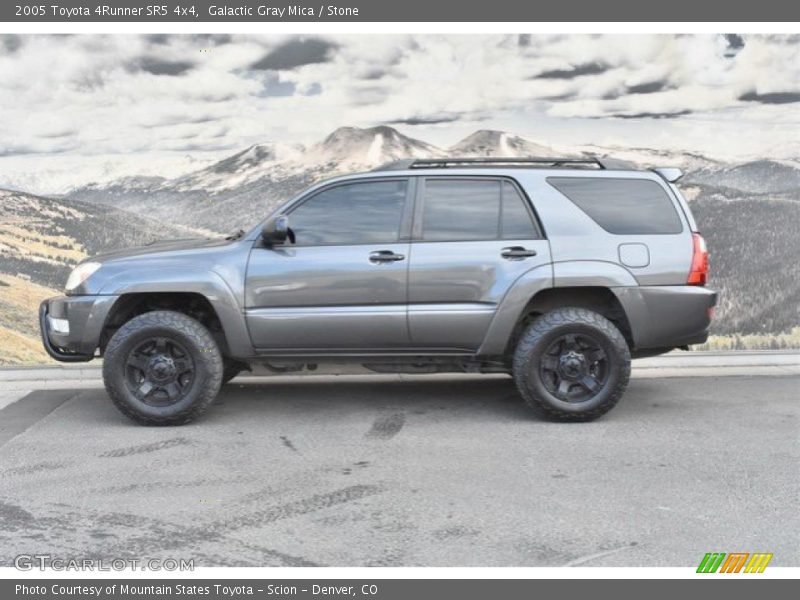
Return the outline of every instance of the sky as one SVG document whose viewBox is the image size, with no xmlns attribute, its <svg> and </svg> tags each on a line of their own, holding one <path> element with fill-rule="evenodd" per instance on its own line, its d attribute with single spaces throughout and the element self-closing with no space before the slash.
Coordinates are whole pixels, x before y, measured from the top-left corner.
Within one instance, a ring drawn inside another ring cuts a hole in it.
<svg viewBox="0 0 800 600">
<path fill-rule="evenodd" d="M 693 151 L 730 159 L 747 157 L 798 158 L 800 146 L 800 35 L 365 35 L 325 36 L 173 35 L 0 35 L 0 186 L 30 187 L 36 192 L 60 191 L 87 178 L 133 174 L 177 175 L 253 144 L 271 141 L 313 143 L 340 126 L 392 125 L 406 134 L 446 148 L 477 129 L 503 129 L 548 146 L 591 144 Z"/>
</svg>

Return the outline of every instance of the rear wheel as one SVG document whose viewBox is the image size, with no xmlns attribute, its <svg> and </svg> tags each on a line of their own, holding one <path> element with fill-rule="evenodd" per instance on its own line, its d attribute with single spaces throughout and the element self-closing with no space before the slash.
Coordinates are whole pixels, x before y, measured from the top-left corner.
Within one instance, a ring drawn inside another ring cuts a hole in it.
<svg viewBox="0 0 800 600">
<path fill-rule="evenodd" d="M 178 425 L 187 423 L 201 415 L 217 395 L 222 381 L 223 363 L 221 354 L 212 336 L 202 324 L 184 314 L 171 311 L 154 311 L 137 316 L 123 325 L 110 340 L 104 354 L 103 374 L 106 390 L 118 409 L 136 422 L 146 425 Z"/>
<path fill-rule="evenodd" d="M 630 374 L 630 353 L 626 340 L 613 323 L 595 311 L 579 308 L 565 308 L 552 311 L 538 317 L 525 330 L 516 348 L 513 364 L 513 373 L 517 387 L 528 405 L 538 416 L 559 421 L 588 421 L 598 418 L 613 408 L 624 393 Z"/>
</svg>

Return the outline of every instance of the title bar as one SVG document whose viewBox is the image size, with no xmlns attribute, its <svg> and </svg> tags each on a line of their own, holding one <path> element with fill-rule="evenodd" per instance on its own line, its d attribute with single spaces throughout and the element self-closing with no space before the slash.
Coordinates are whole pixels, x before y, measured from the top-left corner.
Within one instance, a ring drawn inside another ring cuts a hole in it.
<svg viewBox="0 0 800 600">
<path fill-rule="evenodd" d="M 486 2 L 471 0 L 432 1 L 427 0 L 340 0 L 330 3 L 325 0 L 304 1 L 234 0 L 105 0 L 13 0 L 0 3 L 0 21 L 7 22 L 325 22 L 654 22 L 800 22 L 800 4 L 781 0 L 761 0 L 757 2 L 710 0 L 673 0 L 657 2 L 643 2 L 639 0 L 617 0 L 558 2 L 526 2 L 518 0 L 493 0 Z"/>
</svg>

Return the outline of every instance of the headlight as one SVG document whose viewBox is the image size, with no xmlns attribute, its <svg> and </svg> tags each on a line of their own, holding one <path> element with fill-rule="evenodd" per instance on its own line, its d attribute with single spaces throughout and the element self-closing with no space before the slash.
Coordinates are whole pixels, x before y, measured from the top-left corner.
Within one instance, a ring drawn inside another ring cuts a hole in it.
<svg viewBox="0 0 800 600">
<path fill-rule="evenodd" d="M 75 289 L 88 279 L 96 270 L 100 268 L 101 264 L 96 262 L 86 262 L 77 266 L 70 274 L 65 287 L 65 291 L 69 292 Z"/>
</svg>

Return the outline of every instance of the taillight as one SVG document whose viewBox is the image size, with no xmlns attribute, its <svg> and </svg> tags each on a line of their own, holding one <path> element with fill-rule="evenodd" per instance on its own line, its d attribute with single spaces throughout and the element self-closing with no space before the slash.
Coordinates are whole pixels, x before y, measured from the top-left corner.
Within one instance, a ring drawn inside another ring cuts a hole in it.
<svg viewBox="0 0 800 600">
<path fill-rule="evenodd" d="M 687 282 L 688 285 L 695 285 L 702 286 L 706 285 L 708 276 L 708 256 L 709 256 L 704 238 L 698 233 L 692 233 L 693 245 L 693 253 L 691 267 Z"/>
</svg>

